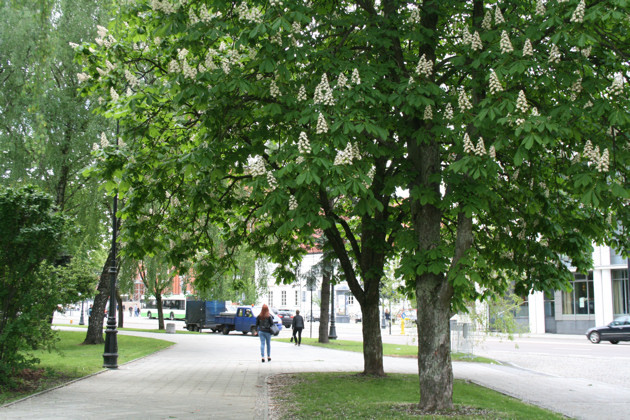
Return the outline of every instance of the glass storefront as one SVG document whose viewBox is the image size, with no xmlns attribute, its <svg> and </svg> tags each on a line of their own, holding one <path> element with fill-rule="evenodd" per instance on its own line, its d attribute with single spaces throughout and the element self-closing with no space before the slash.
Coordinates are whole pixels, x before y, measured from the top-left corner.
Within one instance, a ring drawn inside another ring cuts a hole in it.
<svg viewBox="0 0 630 420">
<path fill-rule="evenodd" d="M 575 279 L 572 283 L 573 287 L 571 291 L 563 292 L 562 297 L 562 313 L 566 315 L 571 315 L 580 314 L 587 315 L 594 314 L 594 294 L 593 273 L 589 271 L 588 275 L 577 273 L 574 274 Z"/>
<path fill-rule="evenodd" d="M 613 310 L 614 315 L 616 316 L 630 313 L 629 309 L 629 298 L 628 269 L 617 269 L 615 270 L 611 270 L 612 286 Z"/>
</svg>

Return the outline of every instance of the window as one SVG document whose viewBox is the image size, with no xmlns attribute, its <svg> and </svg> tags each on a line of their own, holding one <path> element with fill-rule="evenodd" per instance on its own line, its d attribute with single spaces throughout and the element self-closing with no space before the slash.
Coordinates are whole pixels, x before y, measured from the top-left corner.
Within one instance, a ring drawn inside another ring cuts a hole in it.
<svg viewBox="0 0 630 420">
<path fill-rule="evenodd" d="M 349 305 L 353 305 L 354 303 L 354 296 L 350 294 L 348 295 L 347 296 L 347 304 Z"/>
<path fill-rule="evenodd" d="M 562 293 L 562 313 L 565 314 L 586 314 L 584 315 L 594 314 L 594 296 L 593 275 L 591 271 L 587 275 L 576 273 L 574 274 L 575 280 L 572 282 L 573 290 Z"/>
<path fill-rule="evenodd" d="M 630 313 L 629 309 L 629 296 L 630 286 L 628 280 L 628 270 L 619 270 L 611 270 L 612 284 L 613 312 L 615 316 Z"/>
<path fill-rule="evenodd" d="M 269 291 L 268 301 L 268 305 L 269 307 L 273 307 L 273 291 Z"/>
<path fill-rule="evenodd" d="M 612 248 L 610 248 L 610 264 L 613 265 L 626 265 L 627 263 L 627 259 L 623 258 L 621 254 L 619 254 Z"/>
<path fill-rule="evenodd" d="M 302 302 L 306 302 L 307 301 L 306 298 L 307 296 L 306 291 L 302 291 Z"/>
<path fill-rule="evenodd" d="M 287 294 L 285 290 L 281 291 L 281 304 L 282 306 L 286 306 L 287 304 Z"/>
<path fill-rule="evenodd" d="M 299 291 L 296 290 L 295 293 L 295 306 L 299 306 Z"/>
</svg>

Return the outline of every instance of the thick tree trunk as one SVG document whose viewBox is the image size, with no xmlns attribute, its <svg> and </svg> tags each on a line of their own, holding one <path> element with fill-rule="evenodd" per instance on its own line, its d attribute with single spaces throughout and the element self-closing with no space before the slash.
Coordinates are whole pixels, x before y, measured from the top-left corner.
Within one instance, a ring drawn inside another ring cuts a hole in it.
<svg viewBox="0 0 630 420">
<path fill-rule="evenodd" d="M 161 293 L 156 293 L 156 301 L 158 313 L 158 329 L 161 330 L 165 330 L 162 301 L 162 297 Z"/>
<path fill-rule="evenodd" d="M 87 334 L 83 344 L 104 344 L 103 329 L 104 312 L 109 298 L 109 294 L 111 277 L 109 270 L 112 264 L 113 259 L 113 255 L 111 249 L 101 274 L 97 288 L 97 294 L 95 297 L 88 323 Z"/>
<path fill-rule="evenodd" d="M 117 286 L 116 294 L 116 298 L 118 310 L 118 328 L 123 328 L 124 321 L 123 318 L 124 314 L 124 310 L 122 302 L 122 298 L 119 291 Z"/>
<path fill-rule="evenodd" d="M 420 391 L 420 407 L 428 412 L 452 408 L 452 398 L 453 376 L 450 352 L 450 299 L 444 299 L 438 291 L 448 287 L 442 277 L 431 274 L 427 274 L 420 277 L 417 281 L 416 289 L 417 303 L 418 360 Z"/>
<path fill-rule="evenodd" d="M 323 343 L 329 343 L 329 335 L 328 331 L 329 321 L 330 295 L 330 287 L 331 277 L 330 273 L 325 270 L 322 278 L 321 293 L 319 335 L 318 342 Z"/>
<path fill-rule="evenodd" d="M 364 371 L 364 375 L 385 376 L 383 365 L 383 352 L 379 310 L 378 301 L 374 302 L 367 302 L 362 307 L 362 327 L 363 341 Z"/>
</svg>

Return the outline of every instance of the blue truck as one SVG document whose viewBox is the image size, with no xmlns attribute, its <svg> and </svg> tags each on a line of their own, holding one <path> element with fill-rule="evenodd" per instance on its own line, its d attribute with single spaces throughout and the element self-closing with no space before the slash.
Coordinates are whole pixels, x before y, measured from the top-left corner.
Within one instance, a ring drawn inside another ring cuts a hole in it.
<svg viewBox="0 0 630 420">
<path fill-rule="evenodd" d="M 223 301 L 188 301 L 186 309 L 186 330 L 200 332 L 204 329 L 209 329 L 215 332 L 221 332 L 226 335 L 233 331 L 239 331 L 245 334 L 250 333 L 257 336 L 256 321 L 256 316 L 260 313 L 261 307 L 257 306 L 238 306 L 234 312 L 227 311 L 227 304 Z M 281 330 L 282 328 L 282 322 L 276 315 L 272 313 L 275 322 Z"/>
</svg>

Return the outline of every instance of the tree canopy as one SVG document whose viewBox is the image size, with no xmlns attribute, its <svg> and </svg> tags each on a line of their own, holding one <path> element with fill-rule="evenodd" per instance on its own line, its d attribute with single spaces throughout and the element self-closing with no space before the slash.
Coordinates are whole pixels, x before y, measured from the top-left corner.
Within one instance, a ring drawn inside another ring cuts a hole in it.
<svg viewBox="0 0 630 420">
<path fill-rule="evenodd" d="M 84 59 L 85 92 L 100 100 L 102 113 L 122 121 L 124 145 L 114 148 L 105 136 L 98 152 L 101 172 L 125 198 L 123 236 L 130 254 L 163 249 L 175 264 L 214 244 L 205 228 L 218 225 L 224 238 L 244 240 L 280 264 L 277 274 L 290 280 L 294 263 L 316 232 L 323 232 L 337 256 L 348 284 L 364 313 L 365 373 L 383 374 L 377 300 L 386 259 L 401 255 L 400 274 L 418 301 L 420 401 L 429 411 L 452 405 L 448 320 L 468 300 L 500 293 L 513 286 L 517 291 L 565 289 L 571 277 L 566 261 L 583 271 L 591 265 L 592 241 L 612 243 L 628 252 L 628 140 L 627 53 L 628 1 L 540 0 L 536 1 L 341 1 L 126 1 L 111 26 L 100 28 L 96 44 L 85 43 L 75 49 Z"/>
</svg>

